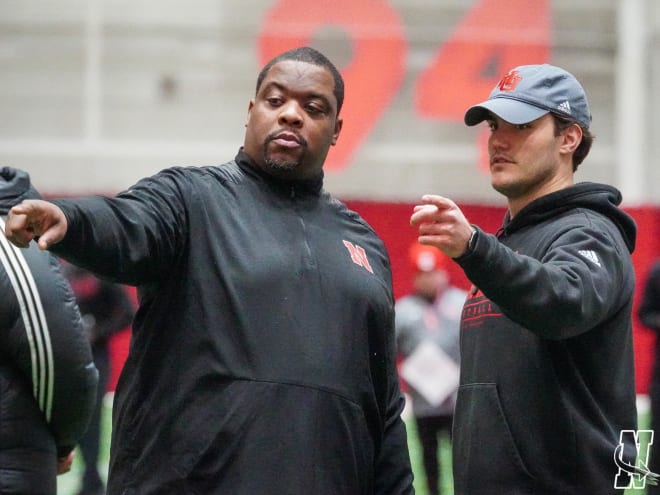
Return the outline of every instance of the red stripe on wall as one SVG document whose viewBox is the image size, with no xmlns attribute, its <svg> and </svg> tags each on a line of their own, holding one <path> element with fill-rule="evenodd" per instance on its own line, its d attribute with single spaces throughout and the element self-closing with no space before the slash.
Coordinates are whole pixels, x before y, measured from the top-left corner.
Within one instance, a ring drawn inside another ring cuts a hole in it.
<svg viewBox="0 0 660 495">
<path fill-rule="evenodd" d="M 638 393 L 648 393 L 651 369 L 653 362 L 653 350 L 655 339 L 655 334 L 640 324 L 636 312 L 649 268 L 656 258 L 660 258 L 660 207 L 646 207 L 626 208 L 626 211 L 634 217 L 638 225 L 637 244 L 633 259 L 637 280 L 634 307 L 633 327 L 636 373 L 636 385 Z M 392 262 L 394 292 L 397 299 L 412 289 L 412 275 L 407 264 L 407 251 L 409 244 L 416 240 L 416 229 L 409 226 L 409 219 L 414 207 L 414 203 L 389 203 L 362 201 L 347 201 L 347 205 L 362 215 L 380 235 L 387 246 Z M 505 207 L 460 204 L 461 208 L 469 221 L 478 225 L 486 232 L 495 233 L 500 226 L 505 213 Z M 456 285 L 468 289 L 470 284 L 458 266 L 454 263 L 450 268 L 450 276 Z"/>
<path fill-rule="evenodd" d="M 416 230 L 408 224 L 414 203 L 403 203 L 360 201 L 346 201 L 347 205 L 362 215 L 382 238 L 389 252 L 392 264 L 394 293 L 397 298 L 409 292 L 412 286 L 412 274 L 408 268 L 407 257 L 408 246 L 416 240 Z M 641 297 L 641 292 L 649 269 L 654 260 L 660 256 L 660 207 L 648 207 L 626 208 L 635 219 L 638 225 L 637 245 L 633 258 L 637 279 L 635 298 L 635 312 Z M 633 330 L 636 365 L 637 393 L 648 393 L 650 374 L 653 361 L 652 352 L 656 336 L 640 324 L 635 313 L 633 322 Z M 461 208 L 470 221 L 478 225 L 487 232 L 494 233 L 500 227 L 505 211 L 504 207 L 460 204 Z M 127 354 L 130 340 L 130 331 L 117 334 L 111 341 L 111 353 L 113 361 L 113 368 L 109 389 L 113 391 Z M 460 287 L 469 289 L 469 282 L 457 265 L 451 264 L 450 275 L 454 283 Z"/>
</svg>

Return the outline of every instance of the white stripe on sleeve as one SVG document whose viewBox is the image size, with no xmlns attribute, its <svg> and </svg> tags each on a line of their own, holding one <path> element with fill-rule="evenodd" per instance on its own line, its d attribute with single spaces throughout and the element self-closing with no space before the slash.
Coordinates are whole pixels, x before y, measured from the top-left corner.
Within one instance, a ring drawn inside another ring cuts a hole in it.
<svg viewBox="0 0 660 495">
<path fill-rule="evenodd" d="M 21 251 L 7 240 L 4 234 L 4 221 L 0 217 L 0 260 L 6 271 L 17 298 L 25 328 L 30 350 L 32 372 L 33 394 L 46 418 L 50 423 L 54 390 L 54 362 L 48 325 L 40 296 L 32 273 Z"/>
</svg>

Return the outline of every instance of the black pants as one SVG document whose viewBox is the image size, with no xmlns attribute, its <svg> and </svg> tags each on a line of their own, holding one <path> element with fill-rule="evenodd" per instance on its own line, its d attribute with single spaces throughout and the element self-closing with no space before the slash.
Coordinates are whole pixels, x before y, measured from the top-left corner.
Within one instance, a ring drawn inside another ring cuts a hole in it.
<svg viewBox="0 0 660 495">
<path fill-rule="evenodd" d="M 440 464 L 438 454 L 438 437 L 441 432 L 446 432 L 451 440 L 452 416 L 434 416 L 432 417 L 419 417 L 415 418 L 417 428 L 417 432 L 422 448 L 424 470 L 426 475 L 429 495 L 440 495 Z"/>
</svg>

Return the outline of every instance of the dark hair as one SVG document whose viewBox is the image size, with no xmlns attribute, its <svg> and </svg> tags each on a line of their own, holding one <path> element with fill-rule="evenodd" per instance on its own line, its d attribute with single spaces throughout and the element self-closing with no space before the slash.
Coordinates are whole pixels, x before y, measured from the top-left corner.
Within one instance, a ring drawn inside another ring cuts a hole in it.
<svg viewBox="0 0 660 495">
<path fill-rule="evenodd" d="M 555 135 L 557 136 L 564 130 L 575 124 L 579 125 L 582 130 L 582 140 L 574 152 L 572 157 L 573 171 L 575 172 L 580 164 L 581 164 L 588 154 L 593 143 L 595 137 L 591 131 L 574 120 L 554 113 L 551 113 L 554 119 L 555 129 Z"/>
<path fill-rule="evenodd" d="M 271 59 L 261 70 L 257 78 L 256 89 L 256 93 L 258 93 L 262 83 L 271 67 L 279 62 L 288 60 L 308 63 L 319 66 L 324 67 L 330 71 L 334 79 L 334 86 L 333 93 L 337 101 L 337 115 L 341 111 L 344 98 L 344 82 L 340 73 L 333 63 L 324 55 L 320 52 L 310 47 L 299 47 L 282 53 Z"/>
</svg>

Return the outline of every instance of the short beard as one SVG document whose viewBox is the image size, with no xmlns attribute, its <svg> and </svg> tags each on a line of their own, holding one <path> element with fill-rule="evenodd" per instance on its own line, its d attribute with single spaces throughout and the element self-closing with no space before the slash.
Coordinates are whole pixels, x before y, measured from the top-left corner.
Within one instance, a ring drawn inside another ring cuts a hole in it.
<svg viewBox="0 0 660 495">
<path fill-rule="evenodd" d="M 266 168 L 272 172 L 282 174 L 291 172 L 299 168 L 299 167 L 303 162 L 306 149 L 306 142 L 305 144 L 304 150 L 296 159 L 284 160 L 274 160 L 268 150 L 268 146 L 272 139 L 270 136 L 264 143 L 263 154 L 264 161 Z"/>
<path fill-rule="evenodd" d="M 272 160 L 269 156 L 265 154 L 264 156 L 264 160 L 267 168 L 272 171 L 282 173 L 290 172 L 298 168 L 302 160 L 294 161 L 278 161 Z"/>
</svg>

